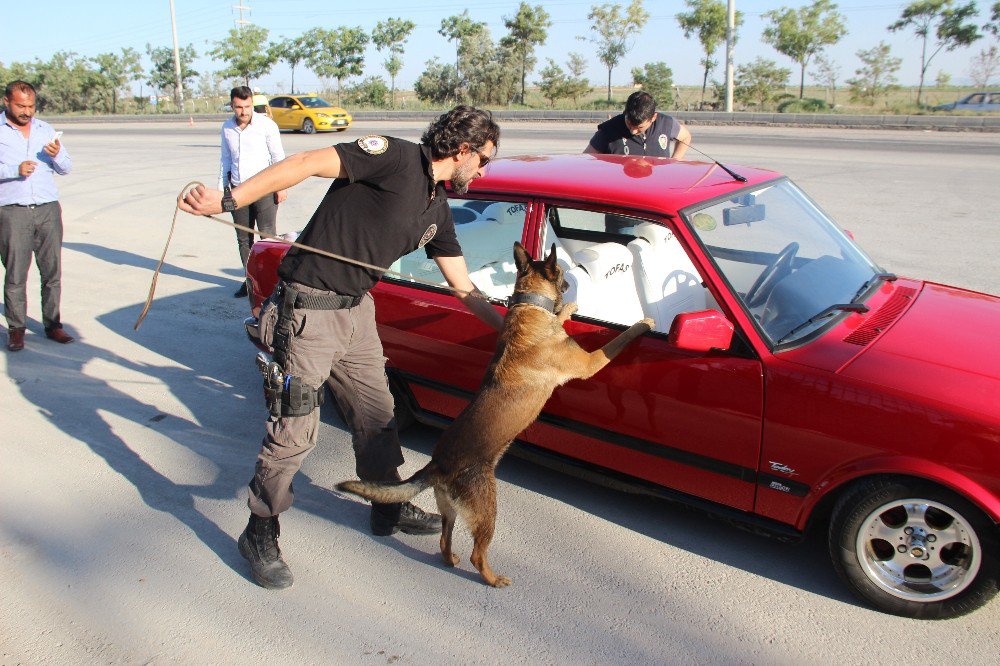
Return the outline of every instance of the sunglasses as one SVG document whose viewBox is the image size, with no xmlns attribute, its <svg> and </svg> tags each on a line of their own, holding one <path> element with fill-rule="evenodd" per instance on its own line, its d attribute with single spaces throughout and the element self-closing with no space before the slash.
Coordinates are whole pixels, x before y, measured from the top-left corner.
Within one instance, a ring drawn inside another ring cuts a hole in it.
<svg viewBox="0 0 1000 666">
<path fill-rule="evenodd" d="M 481 152 L 480 150 L 476 149 L 475 151 L 478 156 L 480 161 L 479 165 L 480 169 L 484 167 L 491 161 L 492 157 Z"/>
</svg>

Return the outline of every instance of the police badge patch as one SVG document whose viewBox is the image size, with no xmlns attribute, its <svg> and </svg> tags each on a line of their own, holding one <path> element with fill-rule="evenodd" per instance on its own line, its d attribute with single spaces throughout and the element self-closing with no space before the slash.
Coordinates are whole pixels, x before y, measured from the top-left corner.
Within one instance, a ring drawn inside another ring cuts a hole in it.
<svg viewBox="0 0 1000 666">
<path fill-rule="evenodd" d="M 424 233 L 421 238 L 418 244 L 418 248 L 421 248 L 432 239 L 433 239 L 436 234 L 437 228 L 437 224 L 431 224 Z"/>
<path fill-rule="evenodd" d="M 379 155 L 385 152 L 388 147 L 388 141 L 385 137 L 378 135 L 367 135 L 357 140 L 358 146 L 364 151 L 372 155 Z"/>
<path fill-rule="evenodd" d="M 658 144 L 662 150 L 666 150 L 668 145 L 668 137 L 664 134 L 660 134 L 658 138 Z"/>
</svg>

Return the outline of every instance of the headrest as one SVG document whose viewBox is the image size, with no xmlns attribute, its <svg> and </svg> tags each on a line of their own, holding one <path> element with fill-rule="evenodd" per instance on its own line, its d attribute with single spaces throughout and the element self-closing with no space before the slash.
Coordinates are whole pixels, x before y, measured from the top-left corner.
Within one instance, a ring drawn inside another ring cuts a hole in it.
<svg viewBox="0 0 1000 666">
<path fill-rule="evenodd" d="M 661 246 L 666 243 L 674 241 L 674 235 L 672 231 L 666 227 L 662 225 L 647 222 L 638 225 L 634 227 L 633 232 L 636 237 L 646 240 L 655 247 Z"/>
<path fill-rule="evenodd" d="M 631 274 L 632 254 L 625 246 L 615 243 L 601 243 L 582 250 L 574 255 L 574 260 L 585 269 L 592 279 L 607 279 L 618 274 Z"/>
<path fill-rule="evenodd" d="M 486 207 L 482 212 L 480 216 L 484 220 L 497 222 L 501 224 L 515 223 L 519 224 L 523 224 L 527 204 L 523 203 L 497 202 Z"/>
</svg>

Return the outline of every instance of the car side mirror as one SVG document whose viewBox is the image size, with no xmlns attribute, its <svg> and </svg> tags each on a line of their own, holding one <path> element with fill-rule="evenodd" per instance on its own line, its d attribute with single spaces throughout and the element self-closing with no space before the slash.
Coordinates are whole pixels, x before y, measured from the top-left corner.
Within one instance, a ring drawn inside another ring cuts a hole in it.
<svg viewBox="0 0 1000 666">
<path fill-rule="evenodd" d="M 300 110 L 302 107 L 298 104 L 293 104 L 289 107 L 290 109 L 291 110 Z"/>
<path fill-rule="evenodd" d="M 705 352 L 714 348 L 721 349 L 728 349 L 732 341 L 735 326 L 719 312 L 715 310 L 705 310 L 678 314 L 673 321 L 668 336 L 669 344 L 683 350 L 699 352 Z"/>
</svg>

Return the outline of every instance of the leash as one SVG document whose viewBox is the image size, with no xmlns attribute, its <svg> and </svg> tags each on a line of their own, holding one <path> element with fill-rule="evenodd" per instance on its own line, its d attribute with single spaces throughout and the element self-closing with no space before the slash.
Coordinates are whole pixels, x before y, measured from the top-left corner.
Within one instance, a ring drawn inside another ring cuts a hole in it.
<svg viewBox="0 0 1000 666">
<path fill-rule="evenodd" d="M 385 268 L 293 241 L 288 241 L 280 236 L 267 233 L 210 215 L 202 215 L 204 217 L 235 229 L 259 236 L 264 239 L 280 241 L 294 247 L 318 254 L 322 256 L 375 271 L 403 278 L 407 280 L 438 288 L 443 288 L 457 295 L 473 295 L 489 302 L 488 298 L 477 289 L 471 291 L 460 289 Z M 205 185 L 198 181 L 192 181 L 183 187 L 176 199 L 175 208 L 167 240 L 152 278 L 148 294 L 143 308 L 134 325 L 134 330 L 138 330 L 151 307 L 157 283 L 175 228 L 181 199 L 194 187 Z"/>
</svg>

